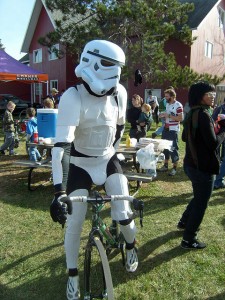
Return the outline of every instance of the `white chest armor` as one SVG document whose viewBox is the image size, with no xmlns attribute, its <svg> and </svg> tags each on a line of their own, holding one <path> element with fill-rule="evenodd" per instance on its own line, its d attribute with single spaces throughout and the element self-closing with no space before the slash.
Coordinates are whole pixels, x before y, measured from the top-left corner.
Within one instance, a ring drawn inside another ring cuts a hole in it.
<svg viewBox="0 0 225 300">
<path fill-rule="evenodd" d="M 89 156 L 102 156 L 110 153 L 113 149 L 113 144 L 115 140 L 116 130 L 117 124 L 121 125 L 125 124 L 126 111 L 127 95 L 125 88 L 119 84 L 118 87 L 118 92 L 117 99 L 113 96 L 96 97 L 88 93 L 88 92 L 83 85 L 78 85 L 77 88 L 73 87 L 67 90 L 63 95 L 59 105 L 59 110 L 57 122 L 56 142 L 74 142 L 75 148 L 77 151 Z"/>
<path fill-rule="evenodd" d="M 93 102 L 92 96 L 82 98 L 80 110 L 80 118 L 79 123 L 76 127 L 74 144 L 77 151 L 85 154 L 91 156 L 101 156 L 107 154 L 112 149 L 113 143 L 115 139 L 116 129 L 116 125 L 118 117 L 118 106 L 114 97 L 113 96 L 107 97 L 95 98 Z"/>
</svg>

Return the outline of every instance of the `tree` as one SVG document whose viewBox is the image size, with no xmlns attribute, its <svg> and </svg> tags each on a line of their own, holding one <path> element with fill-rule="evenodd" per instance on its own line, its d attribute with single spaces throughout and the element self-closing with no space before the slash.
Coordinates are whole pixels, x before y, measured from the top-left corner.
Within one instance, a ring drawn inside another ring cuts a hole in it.
<svg viewBox="0 0 225 300">
<path fill-rule="evenodd" d="M 177 64 L 173 53 L 165 53 L 165 42 L 172 38 L 178 39 L 189 45 L 193 42 L 190 28 L 186 25 L 188 18 L 188 13 L 194 9 L 193 4 L 187 3 L 182 3 L 177 0 L 88 0 L 46 0 L 46 4 L 49 10 L 55 13 L 58 17 L 55 21 L 56 25 L 56 30 L 39 39 L 40 44 L 50 47 L 57 43 L 61 43 L 69 53 L 79 55 L 86 42 L 96 38 L 100 38 L 110 40 L 116 43 L 122 47 L 127 55 L 127 67 L 123 69 L 123 76 L 126 78 L 133 75 L 135 69 L 140 68 L 146 80 L 155 83 L 161 83 L 166 82 L 176 87 L 178 80 L 178 74 L 182 73 L 181 69 Z M 187 80 L 179 80 L 179 85 L 184 87 L 187 86 Z M 188 69 L 190 77 L 196 78 L 198 74 Z"/>
<path fill-rule="evenodd" d="M 0 50 L 5 50 L 5 48 L 1 41 L 1 38 L 0 40 Z"/>
</svg>

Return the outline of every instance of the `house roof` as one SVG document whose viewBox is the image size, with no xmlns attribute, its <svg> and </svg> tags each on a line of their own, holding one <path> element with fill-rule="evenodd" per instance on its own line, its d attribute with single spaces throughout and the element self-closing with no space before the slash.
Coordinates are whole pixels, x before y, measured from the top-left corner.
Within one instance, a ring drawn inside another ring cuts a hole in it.
<svg viewBox="0 0 225 300">
<path fill-rule="evenodd" d="M 29 83 L 34 82 L 44 82 L 48 81 L 48 75 L 40 72 L 18 61 L 9 55 L 3 50 L 0 50 L 0 81 L 21 81 Z"/>
<path fill-rule="evenodd" d="M 61 17 L 57 15 L 60 13 L 58 12 L 51 13 L 47 8 L 45 2 L 45 0 L 36 0 L 34 6 L 32 14 L 30 20 L 24 39 L 21 49 L 21 52 L 28 53 L 29 53 L 29 49 L 39 17 L 42 7 L 44 6 L 46 11 L 53 26 L 53 28 L 57 28 L 56 27 L 54 20 Z M 196 29 L 212 9 L 217 3 L 221 2 L 221 0 L 206 0 L 208 1 L 202 0 L 179 0 L 182 4 L 187 3 L 192 3 L 196 6 L 193 12 L 189 13 L 189 18 L 187 23 L 191 29 Z"/>
<path fill-rule="evenodd" d="M 42 7 L 44 6 L 46 11 L 53 26 L 55 29 L 55 23 L 53 18 L 46 6 L 45 1 L 46 0 L 36 0 L 34 4 L 33 10 L 31 15 L 30 19 L 25 36 L 22 44 L 21 51 L 21 52 L 28 53 L 29 53 L 29 49 L 34 33 L 36 27 L 38 22 L 39 16 L 41 12 Z"/>
<path fill-rule="evenodd" d="M 187 23 L 191 29 L 194 29 L 198 27 L 212 9 L 217 3 L 221 2 L 222 1 L 214 0 L 206 0 L 208 1 L 202 0 L 179 0 L 182 4 L 187 3 L 193 3 L 195 7 L 194 12 L 193 10 L 190 14 L 189 12 L 189 18 Z"/>
</svg>

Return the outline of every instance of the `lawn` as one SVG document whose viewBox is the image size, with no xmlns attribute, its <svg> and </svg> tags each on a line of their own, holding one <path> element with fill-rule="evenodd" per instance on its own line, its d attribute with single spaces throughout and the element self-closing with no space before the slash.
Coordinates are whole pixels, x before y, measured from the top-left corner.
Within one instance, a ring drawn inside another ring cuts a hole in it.
<svg viewBox="0 0 225 300">
<path fill-rule="evenodd" d="M 225 245 L 224 232 L 225 226 L 224 201 L 224 190 L 218 190 L 214 191 L 199 233 L 199 239 L 207 243 L 207 248 L 203 250 L 190 251 L 180 248 L 182 233 L 176 229 L 176 225 L 185 207 L 192 196 L 190 183 L 183 172 L 181 159 L 177 175 L 172 178 L 165 173 L 159 173 L 156 181 L 142 185 L 138 197 L 145 201 L 144 220 L 144 227 L 140 228 L 137 220 L 138 233 L 137 233 L 139 260 L 138 270 L 133 274 L 128 274 L 122 265 L 120 254 L 110 258 L 110 263 L 115 291 L 116 300 L 194 300 L 214 300 L 225 299 L 225 290 L 224 253 Z M 63 245 L 64 231 L 60 226 L 52 221 L 49 214 L 49 206 L 53 197 L 53 187 L 50 183 L 30 193 L 27 188 L 27 169 L 12 166 L 13 160 L 25 158 L 25 146 L 23 140 L 17 152 L 21 154 L 13 157 L 8 155 L 0 157 L 0 180 L 1 184 L 0 205 L 1 221 L 0 234 L 1 238 L 0 267 L 0 299 L 7 300 L 21 299 L 44 300 L 66 299 L 65 292 L 67 278 L 64 249 Z M 83 248 L 85 244 L 89 228 L 89 219 L 85 223 L 82 235 L 80 257 L 80 274 L 82 287 L 82 270 Z M 42 170 L 41 179 L 49 175 L 49 170 Z M 182 159 L 184 152 L 184 145 L 180 140 L 180 150 Z M 109 215 L 108 206 L 103 213 L 107 219 Z M 3 141 L 4 136 L 0 135 L 0 145 Z M 134 183 L 130 191 L 134 192 Z"/>
</svg>

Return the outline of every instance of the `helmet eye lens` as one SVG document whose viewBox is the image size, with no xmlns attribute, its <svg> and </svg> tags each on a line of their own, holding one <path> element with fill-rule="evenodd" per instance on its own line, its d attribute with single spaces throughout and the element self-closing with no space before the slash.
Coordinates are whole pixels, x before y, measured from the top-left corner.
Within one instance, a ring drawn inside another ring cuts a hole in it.
<svg viewBox="0 0 225 300">
<path fill-rule="evenodd" d="M 105 67 L 108 67 L 115 66 L 115 64 L 109 61 L 102 59 L 101 60 L 101 65 Z"/>
</svg>

